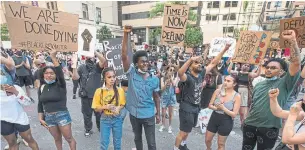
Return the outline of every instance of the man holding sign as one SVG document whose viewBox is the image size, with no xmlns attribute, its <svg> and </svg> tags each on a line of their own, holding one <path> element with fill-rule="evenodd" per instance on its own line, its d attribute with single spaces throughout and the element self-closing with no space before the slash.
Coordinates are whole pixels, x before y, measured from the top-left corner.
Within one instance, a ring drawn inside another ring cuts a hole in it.
<svg viewBox="0 0 305 150">
<path fill-rule="evenodd" d="M 281 119 L 274 116 L 270 110 L 269 106 L 270 104 L 269 100 L 268 91 L 273 88 L 278 88 L 281 92 L 278 97 L 278 101 L 281 107 L 286 103 L 289 96 L 292 91 L 295 84 L 297 82 L 300 75 L 300 69 L 301 63 L 300 54 L 300 50 L 297 44 L 296 33 L 292 30 L 284 30 L 281 37 L 290 42 L 291 48 L 291 52 L 289 68 L 287 68 L 287 64 L 283 60 L 278 58 L 272 59 L 266 62 L 266 69 L 265 74 L 267 79 L 257 84 L 254 88 L 252 97 L 253 101 L 247 118 L 244 123 L 243 134 L 243 150 L 253 150 L 257 143 L 257 149 L 261 150 L 266 149 L 272 149 L 274 146 L 277 139 L 279 133 L 279 129 L 282 127 L 281 123 Z M 281 79 L 280 76 L 285 72 L 287 72 Z"/>
</svg>

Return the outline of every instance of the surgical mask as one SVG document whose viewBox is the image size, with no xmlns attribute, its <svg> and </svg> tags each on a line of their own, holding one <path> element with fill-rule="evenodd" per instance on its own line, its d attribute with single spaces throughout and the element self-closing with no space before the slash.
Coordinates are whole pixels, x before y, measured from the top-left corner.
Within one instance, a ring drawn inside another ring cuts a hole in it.
<svg viewBox="0 0 305 150">
<path fill-rule="evenodd" d="M 157 62 L 157 68 L 160 70 L 162 66 L 163 62 Z"/>
<path fill-rule="evenodd" d="M 266 79 L 266 80 L 273 81 L 278 79 L 280 77 L 277 76 L 273 76 L 275 77 L 267 78 Z"/>
<path fill-rule="evenodd" d="M 53 80 L 49 81 L 44 79 L 44 80 L 47 84 L 51 84 L 55 83 L 55 80 Z"/>
<path fill-rule="evenodd" d="M 141 74 L 146 74 L 146 72 L 141 70 L 142 69 L 138 69 L 138 72 Z"/>
</svg>

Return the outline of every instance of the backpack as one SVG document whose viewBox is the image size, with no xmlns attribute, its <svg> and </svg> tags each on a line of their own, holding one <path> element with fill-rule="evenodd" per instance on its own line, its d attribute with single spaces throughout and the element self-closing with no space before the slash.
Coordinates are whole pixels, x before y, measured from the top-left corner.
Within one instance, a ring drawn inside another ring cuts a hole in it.
<svg viewBox="0 0 305 150">
<path fill-rule="evenodd" d="M 182 93 L 184 86 L 185 83 L 180 81 L 179 80 L 178 85 L 175 90 L 176 98 L 177 102 L 180 103 L 183 101 L 183 91 Z"/>
</svg>

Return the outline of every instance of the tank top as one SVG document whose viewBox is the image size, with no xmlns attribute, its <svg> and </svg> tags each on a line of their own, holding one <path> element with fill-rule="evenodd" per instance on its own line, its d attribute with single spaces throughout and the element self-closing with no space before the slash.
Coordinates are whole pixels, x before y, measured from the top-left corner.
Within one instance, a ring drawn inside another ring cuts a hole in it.
<svg viewBox="0 0 305 150">
<path fill-rule="evenodd" d="M 304 133 L 305 131 L 305 124 L 304 126 L 305 122 L 305 117 L 300 123 L 295 126 L 295 129 L 296 133 Z M 305 148 L 305 142 L 304 144 L 300 144 L 301 146 Z M 299 145 L 294 145 L 295 147 Z"/>
<path fill-rule="evenodd" d="M 234 93 L 231 99 L 231 100 L 228 101 L 223 104 L 225 108 L 226 107 L 228 110 L 232 111 L 234 107 L 234 104 L 235 100 L 234 99 L 237 94 L 238 94 L 235 90 Z M 216 104 L 220 102 L 221 101 L 219 97 L 221 95 L 219 94 L 218 94 L 214 102 L 214 104 Z M 225 114 L 223 110 L 216 110 L 215 112 L 219 113 L 220 114 Z"/>
</svg>

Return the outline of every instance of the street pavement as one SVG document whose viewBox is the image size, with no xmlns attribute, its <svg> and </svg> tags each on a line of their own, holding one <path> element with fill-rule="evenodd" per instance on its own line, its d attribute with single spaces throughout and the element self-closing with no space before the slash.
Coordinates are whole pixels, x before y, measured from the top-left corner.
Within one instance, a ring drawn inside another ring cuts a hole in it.
<svg viewBox="0 0 305 150">
<path fill-rule="evenodd" d="M 67 81 L 68 98 L 67 105 L 69 111 L 73 121 L 72 126 L 73 135 L 77 142 L 77 150 L 99 150 L 99 133 L 94 123 L 93 132 L 95 133 L 89 138 L 84 137 L 84 127 L 82 115 L 81 110 L 81 103 L 80 98 L 72 99 L 72 91 L 73 85 L 71 81 Z M 24 108 L 28 115 L 29 116 L 32 133 L 34 138 L 37 142 L 41 150 L 56 150 L 55 144 L 53 138 L 49 132 L 45 128 L 41 126 L 38 119 L 37 106 L 37 92 L 36 88 L 31 90 L 32 97 L 36 100 L 35 104 L 25 107 Z M 158 131 L 160 126 L 161 125 L 156 125 L 156 134 L 157 150 L 172 150 L 175 141 L 175 137 L 179 130 L 179 122 L 178 111 L 176 110 L 174 114 L 172 125 L 173 129 L 173 133 L 169 134 L 166 128 L 162 133 Z M 242 140 L 242 133 L 240 129 L 240 125 L 239 116 L 237 116 L 234 122 L 234 126 L 233 130 L 227 140 L 226 147 L 227 150 L 241 150 Z M 188 137 L 187 141 L 187 145 L 190 150 L 205 150 L 205 136 L 201 133 L 199 128 L 195 128 Z M 134 138 L 131 125 L 127 114 L 123 127 L 122 150 L 135 150 Z M 2 136 L 1 138 L 1 150 L 3 150 L 6 144 L 6 142 Z M 214 137 L 212 149 L 217 149 L 217 139 L 218 138 Z M 68 143 L 63 139 L 63 149 L 68 150 L 69 148 Z M 143 131 L 143 139 L 144 149 L 147 150 L 146 138 Z M 20 150 L 31 150 L 27 147 L 23 144 L 20 144 Z M 113 150 L 112 139 L 110 139 L 110 143 L 109 150 Z M 93 115 L 93 123 L 95 120 Z"/>
</svg>

